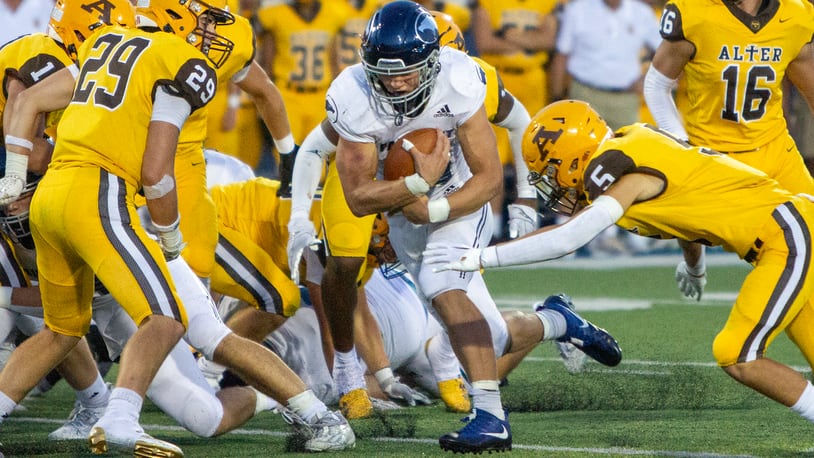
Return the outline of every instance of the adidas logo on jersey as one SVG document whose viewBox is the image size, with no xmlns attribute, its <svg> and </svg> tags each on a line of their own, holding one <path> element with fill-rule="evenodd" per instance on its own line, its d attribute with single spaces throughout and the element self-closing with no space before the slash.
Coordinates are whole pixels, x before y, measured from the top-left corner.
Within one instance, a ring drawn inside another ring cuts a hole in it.
<svg viewBox="0 0 814 458">
<path fill-rule="evenodd" d="M 434 116 L 434 118 L 445 117 L 452 117 L 453 115 L 450 109 L 446 103 L 443 107 L 438 110 Z"/>
</svg>

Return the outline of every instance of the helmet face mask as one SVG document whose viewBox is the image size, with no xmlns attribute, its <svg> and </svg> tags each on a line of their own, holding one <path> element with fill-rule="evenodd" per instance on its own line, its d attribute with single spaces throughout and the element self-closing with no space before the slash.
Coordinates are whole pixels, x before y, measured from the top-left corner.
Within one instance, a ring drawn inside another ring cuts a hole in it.
<svg viewBox="0 0 814 458">
<path fill-rule="evenodd" d="M 42 176 L 29 172 L 27 178 L 27 182 L 20 196 L 14 202 L 0 207 L 0 229 L 15 243 L 19 244 L 28 249 L 34 249 L 34 244 L 29 223 L 29 208 L 31 198 Z M 24 211 L 10 211 L 9 206 L 25 200 L 28 200 Z"/>
<path fill-rule="evenodd" d="M 105 25 L 119 25 L 127 27 L 135 26 L 135 11 L 129 0 L 97 0 L 88 2 L 87 0 L 57 0 L 51 12 L 48 28 L 49 35 L 62 43 L 65 49 L 73 60 L 77 59 L 77 50 L 83 41 L 93 33 L 96 29 Z"/>
<path fill-rule="evenodd" d="M 582 208 L 586 202 L 583 178 L 588 161 L 603 141 L 614 136 L 612 131 L 597 112 L 585 102 L 570 100 L 564 100 L 549 105 L 540 110 L 533 118 L 524 135 L 523 142 L 523 157 L 529 169 L 528 181 L 537 191 L 543 201 L 543 206 L 557 213 L 572 215 Z"/>
<path fill-rule="evenodd" d="M 191 45 L 199 49 L 212 63 L 216 68 L 220 68 L 226 61 L 234 48 L 234 44 L 231 40 L 216 32 L 216 27 L 229 25 L 235 23 L 235 17 L 225 8 L 225 2 L 221 2 L 223 7 L 211 4 L 202 0 L 138 0 L 136 10 L 139 17 L 139 25 L 153 25 L 165 32 L 172 33 L 182 38 Z"/>
<path fill-rule="evenodd" d="M 360 53 L 363 66 L 374 97 L 379 108 L 388 116 L 401 117 L 415 117 L 421 113 L 429 100 L 440 66 L 438 62 L 439 48 L 438 30 L 434 20 L 428 11 L 413 1 L 400 0 L 386 4 L 372 16 L 363 35 Z M 407 93 L 390 93 L 381 78 L 406 76 L 405 75 L 417 74 L 417 86 Z"/>
</svg>

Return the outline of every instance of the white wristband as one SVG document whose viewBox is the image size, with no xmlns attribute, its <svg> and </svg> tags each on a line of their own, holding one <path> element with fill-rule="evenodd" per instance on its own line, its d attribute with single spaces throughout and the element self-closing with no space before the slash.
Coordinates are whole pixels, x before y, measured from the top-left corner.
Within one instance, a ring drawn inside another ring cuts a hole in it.
<svg viewBox="0 0 814 458">
<path fill-rule="evenodd" d="M 239 94 L 232 94 L 228 96 L 227 103 L 227 107 L 230 109 L 236 109 L 240 107 L 241 103 L 241 98 Z"/>
<path fill-rule="evenodd" d="M 404 177 L 405 184 L 410 192 L 414 195 L 419 197 L 426 194 L 429 190 L 430 186 L 426 180 L 417 173 Z"/>
<path fill-rule="evenodd" d="M 27 176 L 29 155 L 24 154 L 20 154 L 9 151 L 6 152 L 5 173 L 6 176 L 11 176 L 13 175 L 22 178 L 24 182 Z M 6 136 L 6 143 L 8 144 L 8 136 Z"/>
<path fill-rule="evenodd" d="M 13 288 L 8 286 L 0 287 L 0 309 L 4 308 L 8 308 L 11 304 L 11 300 Z"/>
<path fill-rule="evenodd" d="M 168 224 L 170 225 L 165 226 L 158 224 L 153 221 L 152 223 L 156 231 L 160 233 L 165 233 L 170 232 L 175 230 L 179 227 L 180 223 L 180 213 L 172 224 Z"/>
<path fill-rule="evenodd" d="M 450 212 L 450 206 L 447 198 L 443 198 L 439 199 L 428 201 L 428 207 L 429 219 L 431 223 L 434 223 L 446 221 L 448 219 Z"/>
<path fill-rule="evenodd" d="M 33 150 L 33 142 L 23 138 L 10 135 L 6 134 L 5 137 L 5 144 L 8 145 L 18 146 L 29 150 L 29 151 Z"/>
<path fill-rule="evenodd" d="M 387 381 L 395 377 L 392 370 L 389 366 L 379 370 L 374 375 L 379 384 L 382 385 Z"/>
<path fill-rule="evenodd" d="M 290 132 L 287 136 L 281 139 L 274 139 L 275 146 L 280 154 L 288 154 L 294 150 L 295 146 L 295 142 L 292 134 Z"/>
</svg>

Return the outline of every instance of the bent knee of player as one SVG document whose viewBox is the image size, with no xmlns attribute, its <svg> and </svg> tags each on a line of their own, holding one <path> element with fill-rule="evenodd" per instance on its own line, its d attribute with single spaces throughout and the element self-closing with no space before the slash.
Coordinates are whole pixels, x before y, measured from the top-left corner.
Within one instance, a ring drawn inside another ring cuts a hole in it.
<svg viewBox="0 0 814 458">
<path fill-rule="evenodd" d="M 217 239 L 213 242 L 199 239 L 187 239 L 185 236 L 184 240 L 186 245 L 181 254 L 184 259 L 197 276 L 203 278 L 210 278 L 214 269 L 216 264 L 214 255 Z"/>
<path fill-rule="evenodd" d="M 220 424 L 224 414 L 223 406 L 220 401 L 214 394 L 206 393 L 202 390 L 194 390 L 188 392 L 182 401 L 183 408 L 181 412 L 181 418 L 177 420 L 187 429 L 193 433 L 201 437 L 210 437 L 214 436 Z"/>
<path fill-rule="evenodd" d="M 712 348 L 713 355 L 718 365 L 726 370 L 726 368 L 736 365 L 742 352 L 743 344 L 743 339 L 737 339 L 731 333 L 724 329 L 715 337 Z"/>
</svg>

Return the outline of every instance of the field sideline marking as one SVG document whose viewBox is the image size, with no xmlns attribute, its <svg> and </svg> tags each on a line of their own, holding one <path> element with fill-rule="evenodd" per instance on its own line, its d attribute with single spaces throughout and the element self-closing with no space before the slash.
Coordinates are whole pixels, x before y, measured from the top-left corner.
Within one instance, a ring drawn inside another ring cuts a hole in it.
<svg viewBox="0 0 814 458">
<path fill-rule="evenodd" d="M 733 458 L 738 457 L 747 458 L 751 455 L 732 455 L 707 452 L 695 452 L 660 450 L 640 450 L 627 448 L 563 447 L 535 445 L 513 444 L 513 449 L 552 452 L 570 452 L 633 456 L 656 456 L 698 458 L 707 457 Z M 231 431 L 227 434 L 285 437 L 292 433 L 288 432 L 261 429 L 246 429 L 240 428 Z M 381 442 L 406 443 L 437 444 L 437 439 L 419 438 L 407 438 L 377 437 L 360 439 Z M 36 417 L 10 417 L 5 421 L 62 425 L 65 419 L 48 419 Z M 148 431 L 161 431 L 182 432 L 187 430 L 181 426 L 171 425 L 143 424 L 143 428 Z"/>
</svg>

